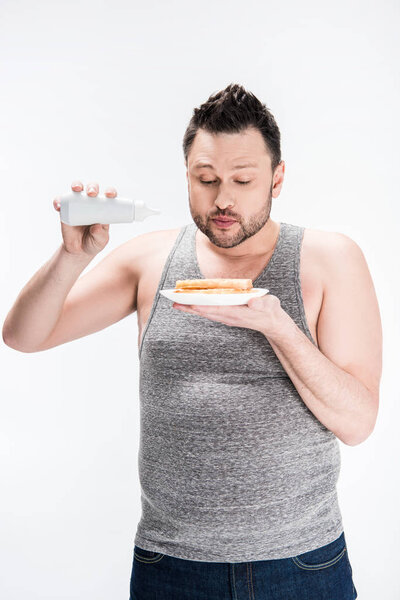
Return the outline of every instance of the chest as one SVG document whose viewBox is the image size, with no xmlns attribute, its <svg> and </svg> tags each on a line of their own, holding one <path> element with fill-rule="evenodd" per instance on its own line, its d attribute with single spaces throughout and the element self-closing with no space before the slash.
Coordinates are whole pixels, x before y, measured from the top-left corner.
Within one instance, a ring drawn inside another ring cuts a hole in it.
<svg viewBox="0 0 400 600">
<path fill-rule="evenodd" d="M 307 230 L 305 230 L 300 257 L 300 279 L 302 298 L 307 325 L 314 340 L 318 343 L 317 332 L 318 318 L 322 303 L 323 291 L 319 272 L 315 267 L 315 259 L 312 248 L 308 241 Z M 175 235 L 163 246 L 162 250 L 150 255 L 143 266 L 138 286 L 137 305 L 138 333 L 138 347 L 140 347 L 142 336 L 148 320 L 164 265 L 175 240 Z M 232 265 L 220 260 L 211 262 L 209 256 L 199 248 L 197 254 L 197 261 L 201 272 L 205 278 L 250 278 L 254 281 L 261 274 L 271 256 L 265 256 L 258 260 L 239 263 Z"/>
</svg>

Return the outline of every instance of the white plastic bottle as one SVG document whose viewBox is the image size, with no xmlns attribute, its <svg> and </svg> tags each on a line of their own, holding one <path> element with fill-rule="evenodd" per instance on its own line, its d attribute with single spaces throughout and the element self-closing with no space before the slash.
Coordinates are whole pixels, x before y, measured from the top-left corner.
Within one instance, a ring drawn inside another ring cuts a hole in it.
<svg viewBox="0 0 400 600">
<path fill-rule="evenodd" d="M 60 197 L 60 218 L 62 222 L 73 226 L 82 225 L 124 223 L 136 221 L 143 221 L 147 216 L 160 214 L 159 210 L 148 207 L 143 201 L 124 198 L 120 197 L 110 198 L 102 195 L 98 195 L 94 197 L 88 196 L 84 191 L 80 192 L 71 191 L 71 192 Z"/>
</svg>

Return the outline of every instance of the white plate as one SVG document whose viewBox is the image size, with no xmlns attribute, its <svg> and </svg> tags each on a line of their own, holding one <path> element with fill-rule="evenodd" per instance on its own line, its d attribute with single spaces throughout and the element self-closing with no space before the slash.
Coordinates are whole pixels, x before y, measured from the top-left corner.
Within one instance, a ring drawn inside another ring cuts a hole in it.
<svg viewBox="0 0 400 600">
<path fill-rule="evenodd" d="M 214 305 L 246 305 L 250 298 L 263 296 L 269 292 L 269 289 L 258 288 L 254 288 L 253 292 L 246 293 L 218 294 L 190 293 L 178 292 L 174 292 L 174 289 L 164 289 L 160 290 L 161 294 L 170 300 L 181 304 L 194 305 L 206 305 L 210 306 Z"/>
</svg>

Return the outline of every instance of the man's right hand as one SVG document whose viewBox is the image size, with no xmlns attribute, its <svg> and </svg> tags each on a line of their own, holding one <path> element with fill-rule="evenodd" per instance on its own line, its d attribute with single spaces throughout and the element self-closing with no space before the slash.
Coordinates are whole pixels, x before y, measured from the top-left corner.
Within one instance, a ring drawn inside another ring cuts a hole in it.
<svg viewBox="0 0 400 600">
<path fill-rule="evenodd" d="M 64 223 L 60 219 L 63 239 L 63 248 L 70 254 L 77 256 L 88 256 L 92 258 L 100 252 L 107 244 L 109 240 L 109 224 L 96 224 L 81 226 L 71 226 Z M 96 197 L 99 192 L 99 184 L 95 182 L 86 185 L 86 192 L 88 196 Z M 113 187 L 108 187 L 104 193 L 106 197 L 112 198 L 117 196 L 117 190 Z M 71 186 L 72 191 L 81 192 L 84 187 L 81 181 L 75 181 Z M 60 211 L 60 196 L 53 199 L 53 205 L 56 211 Z"/>
</svg>

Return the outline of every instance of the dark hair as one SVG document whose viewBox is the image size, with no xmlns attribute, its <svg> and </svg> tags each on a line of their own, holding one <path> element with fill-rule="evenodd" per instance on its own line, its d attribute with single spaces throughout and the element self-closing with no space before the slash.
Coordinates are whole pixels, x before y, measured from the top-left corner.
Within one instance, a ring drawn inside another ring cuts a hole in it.
<svg viewBox="0 0 400 600">
<path fill-rule="evenodd" d="M 211 133 L 238 133 L 250 127 L 256 127 L 263 136 L 267 151 L 271 157 L 272 173 L 281 160 L 280 131 L 273 116 L 266 106 L 257 99 L 254 94 L 245 90 L 241 85 L 231 83 L 224 89 L 210 96 L 207 101 L 198 108 L 194 109 L 193 114 L 185 132 L 183 140 L 183 150 L 186 164 L 188 155 L 198 129 L 201 128 Z"/>
</svg>

